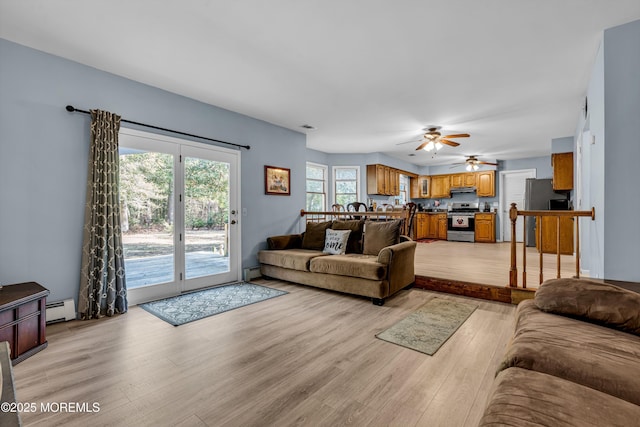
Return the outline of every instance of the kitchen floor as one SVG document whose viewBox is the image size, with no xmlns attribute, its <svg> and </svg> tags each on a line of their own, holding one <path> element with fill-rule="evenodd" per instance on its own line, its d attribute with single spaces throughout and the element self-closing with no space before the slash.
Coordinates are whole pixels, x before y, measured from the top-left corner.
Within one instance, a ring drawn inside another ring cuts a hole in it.
<svg viewBox="0 0 640 427">
<path fill-rule="evenodd" d="M 498 243 L 479 243 L 451 242 L 443 240 L 438 240 L 430 243 L 418 243 L 416 251 L 415 266 L 415 274 L 421 276 L 508 287 L 510 264 L 510 242 Z M 528 247 L 526 260 L 527 268 L 527 288 L 537 288 L 539 283 L 539 274 L 540 256 L 534 247 Z M 543 254 L 543 280 L 557 277 L 557 258 L 555 254 Z M 560 264 L 561 270 L 561 277 L 575 277 L 575 256 L 562 255 Z M 517 246 L 517 262 L 519 287 L 522 283 L 522 246 L 520 242 Z"/>
</svg>

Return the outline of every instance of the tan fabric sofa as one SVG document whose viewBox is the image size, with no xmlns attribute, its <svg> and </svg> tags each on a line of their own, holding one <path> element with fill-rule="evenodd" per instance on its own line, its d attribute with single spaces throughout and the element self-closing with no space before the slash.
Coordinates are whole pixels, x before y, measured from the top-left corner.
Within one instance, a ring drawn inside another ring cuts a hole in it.
<svg viewBox="0 0 640 427">
<path fill-rule="evenodd" d="M 490 399 L 481 422 L 481 426 L 509 425 L 528 426 L 636 426 L 640 417 L 640 294 L 611 285 L 585 279 L 558 279 L 545 282 L 537 292 L 534 299 L 524 301 L 517 307 L 515 331 L 499 369 Z"/>
<path fill-rule="evenodd" d="M 313 225 L 308 225 L 306 233 L 271 237 L 267 239 L 268 249 L 259 251 L 258 256 L 262 275 L 292 282 L 371 298 L 374 304 L 383 305 L 386 298 L 415 282 L 414 265 L 416 242 L 405 236 L 399 236 L 399 224 L 387 223 L 379 224 L 369 223 L 362 220 L 330 221 L 320 226 L 322 232 L 309 229 Z M 323 239 L 319 237 L 326 229 L 351 230 L 346 254 L 328 254 L 322 251 Z M 310 235 L 316 233 L 316 244 L 308 244 Z M 389 229 L 394 236 L 390 238 Z"/>
</svg>

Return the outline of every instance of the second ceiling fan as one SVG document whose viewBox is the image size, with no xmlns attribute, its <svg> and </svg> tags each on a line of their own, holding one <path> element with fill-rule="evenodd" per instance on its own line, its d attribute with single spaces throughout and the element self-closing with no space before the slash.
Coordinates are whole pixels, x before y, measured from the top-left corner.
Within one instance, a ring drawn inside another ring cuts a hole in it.
<svg viewBox="0 0 640 427">
<path fill-rule="evenodd" d="M 466 133 L 446 135 L 442 136 L 441 132 L 439 132 L 440 127 L 434 127 L 425 128 L 426 132 L 423 136 L 423 140 L 421 144 L 416 148 L 416 151 L 423 149 L 427 151 L 438 150 L 444 145 L 448 145 L 454 147 L 459 146 L 459 143 L 451 140 L 451 138 L 457 138 L 470 137 L 470 135 Z"/>
<path fill-rule="evenodd" d="M 469 155 L 465 161 L 464 163 L 456 163 L 459 164 L 466 164 L 466 170 L 469 171 L 475 171 L 479 169 L 479 165 L 490 165 L 495 166 L 499 165 L 497 163 L 482 161 L 477 158 L 477 156 L 473 155 Z"/>
</svg>

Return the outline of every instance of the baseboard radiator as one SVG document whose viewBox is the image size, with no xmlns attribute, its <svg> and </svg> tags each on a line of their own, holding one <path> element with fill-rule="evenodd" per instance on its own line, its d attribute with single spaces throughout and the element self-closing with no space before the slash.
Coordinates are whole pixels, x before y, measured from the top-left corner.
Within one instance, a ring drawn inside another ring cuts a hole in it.
<svg viewBox="0 0 640 427">
<path fill-rule="evenodd" d="M 243 272 L 243 280 L 246 282 L 256 278 L 261 277 L 260 266 L 257 266 L 253 267 L 245 268 Z"/>
<path fill-rule="evenodd" d="M 59 322 L 74 320 L 76 319 L 75 303 L 73 299 L 65 299 L 65 300 L 46 304 L 46 324 L 58 323 Z"/>
</svg>

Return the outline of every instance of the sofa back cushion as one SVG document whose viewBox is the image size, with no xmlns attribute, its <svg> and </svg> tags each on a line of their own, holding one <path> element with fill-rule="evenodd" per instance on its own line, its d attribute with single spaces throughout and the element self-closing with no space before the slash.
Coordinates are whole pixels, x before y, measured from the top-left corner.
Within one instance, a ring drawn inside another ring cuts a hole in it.
<svg viewBox="0 0 640 427">
<path fill-rule="evenodd" d="M 564 278 L 566 279 L 554 279 L 545 281 L 536 292 L 534 299 L 535 305 L 541 310 L 553 313 L 579 318 L 638 335 L 640 335 L 640 293 L 638 293 L 609 284 L 587 279 Z"/>
<path fill-rule="evenodd" d="M 303 236 L 302 243 L 302 248 L 305 249 L 317 250 L 322 251 L 324 247 L 325 241 L 325 234 L 327 229 L 331 227 L 333 221 L 320 222 L 322 223 L 307 222 L 306 226 L 306 230 Z"/>
<path fill-rule="evenodd" d="M 378 255 L 381 249 L 394 244 L 399 243 L 401 220 L 395 220 L 393 221 L 366 221 L 364 231 L 364 241 L 363 254 L 368 255 Z"/>
<path fill-rule="evenodd" d="M 363 238 L 364 220 L 335 220 L 331 227 L 334 230 L 351 230 L 347 244 L 346 253 L 354 253 L 363 254 Z"/>
</svg>

